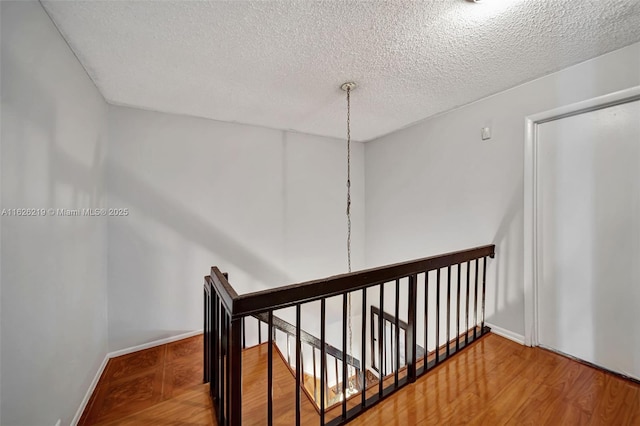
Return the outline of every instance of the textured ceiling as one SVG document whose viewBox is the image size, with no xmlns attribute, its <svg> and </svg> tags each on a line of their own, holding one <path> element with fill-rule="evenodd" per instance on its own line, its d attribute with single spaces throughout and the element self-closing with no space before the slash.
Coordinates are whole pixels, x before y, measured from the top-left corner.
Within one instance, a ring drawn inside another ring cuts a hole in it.
<svg viewBox="0 0 640 426">
<path fill-rule="evenodd" d="M 346 100 L 338 85 L 352 79 L 360 85 L 352 95 L 352 133 L 355 140 L 369 140 L 425 118 L 640 40 L 640 0 L 486 0 L 476 4 L 465 0 L 395 1 L 42 1 L 45 8 L 106 99 L 111 103 L 329 136 L 344 137 Z"/>
</svg>

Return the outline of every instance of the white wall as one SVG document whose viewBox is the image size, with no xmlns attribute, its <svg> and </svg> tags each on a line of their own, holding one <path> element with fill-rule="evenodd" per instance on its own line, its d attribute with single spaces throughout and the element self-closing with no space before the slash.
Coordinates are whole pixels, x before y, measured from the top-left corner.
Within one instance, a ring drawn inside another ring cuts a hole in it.
<svg viewBox="0 0 640 426">
<path fill-rule="evenodd" d="M 1 363 L 2 415 L 0 423 L 4 425 L 54 425 L 59 418 L 64 425 L 70 422 L 106 354 L 107 344 L 106 293 L 106 219 L 92 217 L 1 217 L 2 238 Z M 104 205 L 103 168 L 106 145 L 106 104 L 38 2 L 3 2 L 1 6 L 1 78 L 2 116 L 1 151 L 2 173 L 1 208 L 96 208 Z"/>
<path fill-rule="evenodd" d="M 497 258 L 490 262 L 487 296 L 487 317 L 490 322 L 520 335 L 524 335 L 523 274 L 523 171 L 524 121 L 525 116 L 627 88 L 640 84 L 640 42 L 627 47 L 432 118 L 369 143 L 365 144 L 366 180 L 366 262 L 371 266 L 492 243 L 497 245 Z M 488 141 L 480 141 L 480 129 L 491 125 L 494 137 Z"/>
<path fill-rule="evenodd" d="M 109 137 L 108 182 L 110 207 L 129 208 L 129 217 L 109 217 L 109 350 L 115 350 L 202 327 L 202 291 L 203 277 L 214 264 L 230 274 L 230 283 L 241 293 L 313 279 L 346 271 L 346 228 L 345 205 L 346 154 L 344 141 L 262 128 L 120 107 L 109 107 Z M 353 176 L 354 268 L 363 267 L 364 260 L 364 146 L 356 142 L 353 147 Z"/>
</svg>

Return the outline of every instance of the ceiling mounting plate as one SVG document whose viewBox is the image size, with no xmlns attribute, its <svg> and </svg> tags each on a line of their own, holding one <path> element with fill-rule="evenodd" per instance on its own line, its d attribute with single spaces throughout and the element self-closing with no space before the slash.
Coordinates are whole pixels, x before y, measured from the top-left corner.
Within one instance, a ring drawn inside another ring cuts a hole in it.
<svg viewBox="0 0 640 426">
<path fill-rule="evenodd" d="M 340 86 L 343 91 L 348 91 L 346 90 L 353 91 L 357 86 L 355 82 L 345 82 Z"/>
</svg>

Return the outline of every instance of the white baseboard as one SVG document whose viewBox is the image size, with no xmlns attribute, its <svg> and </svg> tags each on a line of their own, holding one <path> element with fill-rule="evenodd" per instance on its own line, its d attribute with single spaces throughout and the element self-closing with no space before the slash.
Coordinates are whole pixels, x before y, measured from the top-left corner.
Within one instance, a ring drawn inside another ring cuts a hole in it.
<svg viewBox="0 0 640 426">
<path fill-rule="evenodd" d="M 91 383 L 81 403 L 81 404 L 71 422 L 71 426 L 76 426 L 78 423 L 92 395 L 103 372 L 107 364 L 109 359 L 109 355 L 107 354 L 102 362 Z"/>
<path fill-rule="evenodd" d="M 109 358 L 114 358 L 120 356 L 125 355 L 142 350 L 147 349 L 169 343 L 195 336 L 204 333 L 202 329 L 193 331 L 170 337 L 162 339 L 123 349 L 111 352 L 108 355 Z"/>
<path fill-rule="evenodd" d="M 105 357 L 89 387 L 71 423 L 71 426 L 76 426 L 78 423 L 86 407 L 109 360 L 116 357 L 147 349 L 169 343 L 195 336 L 204 332 L 201 329 L 162 339 L 108 353 Z"/>
<path fill-rule="evenodd" d="M 491 328 L 491 332 L 495 334 L 513 341 L 522 345 L 524 345 L 524 336 L 505 329 L 490 323 L 485 324 Z"/>
</svg>

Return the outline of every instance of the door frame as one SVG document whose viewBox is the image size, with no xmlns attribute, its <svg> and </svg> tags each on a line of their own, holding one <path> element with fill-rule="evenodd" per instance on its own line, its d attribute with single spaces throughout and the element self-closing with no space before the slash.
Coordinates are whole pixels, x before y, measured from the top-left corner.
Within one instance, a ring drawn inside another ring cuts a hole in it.
<svg viewBox="0 0 640 426">
<path fill-rule="evenodd" d="M 538 125 L 548 122 L 635 101 L 640 100 L 640 86 L 635 86 L 630 88 L 565 106 L 527 116 L 525 120 L 524 171 L 524 316 L 525 329 L 524 342 L 526 346 L 539 346 L 538 325 L 538 282 L 539 274 L 538 249 L 541 242 L 537 227 L 538 215 L 537 191 L 538 177 Z"/>
</svg>

